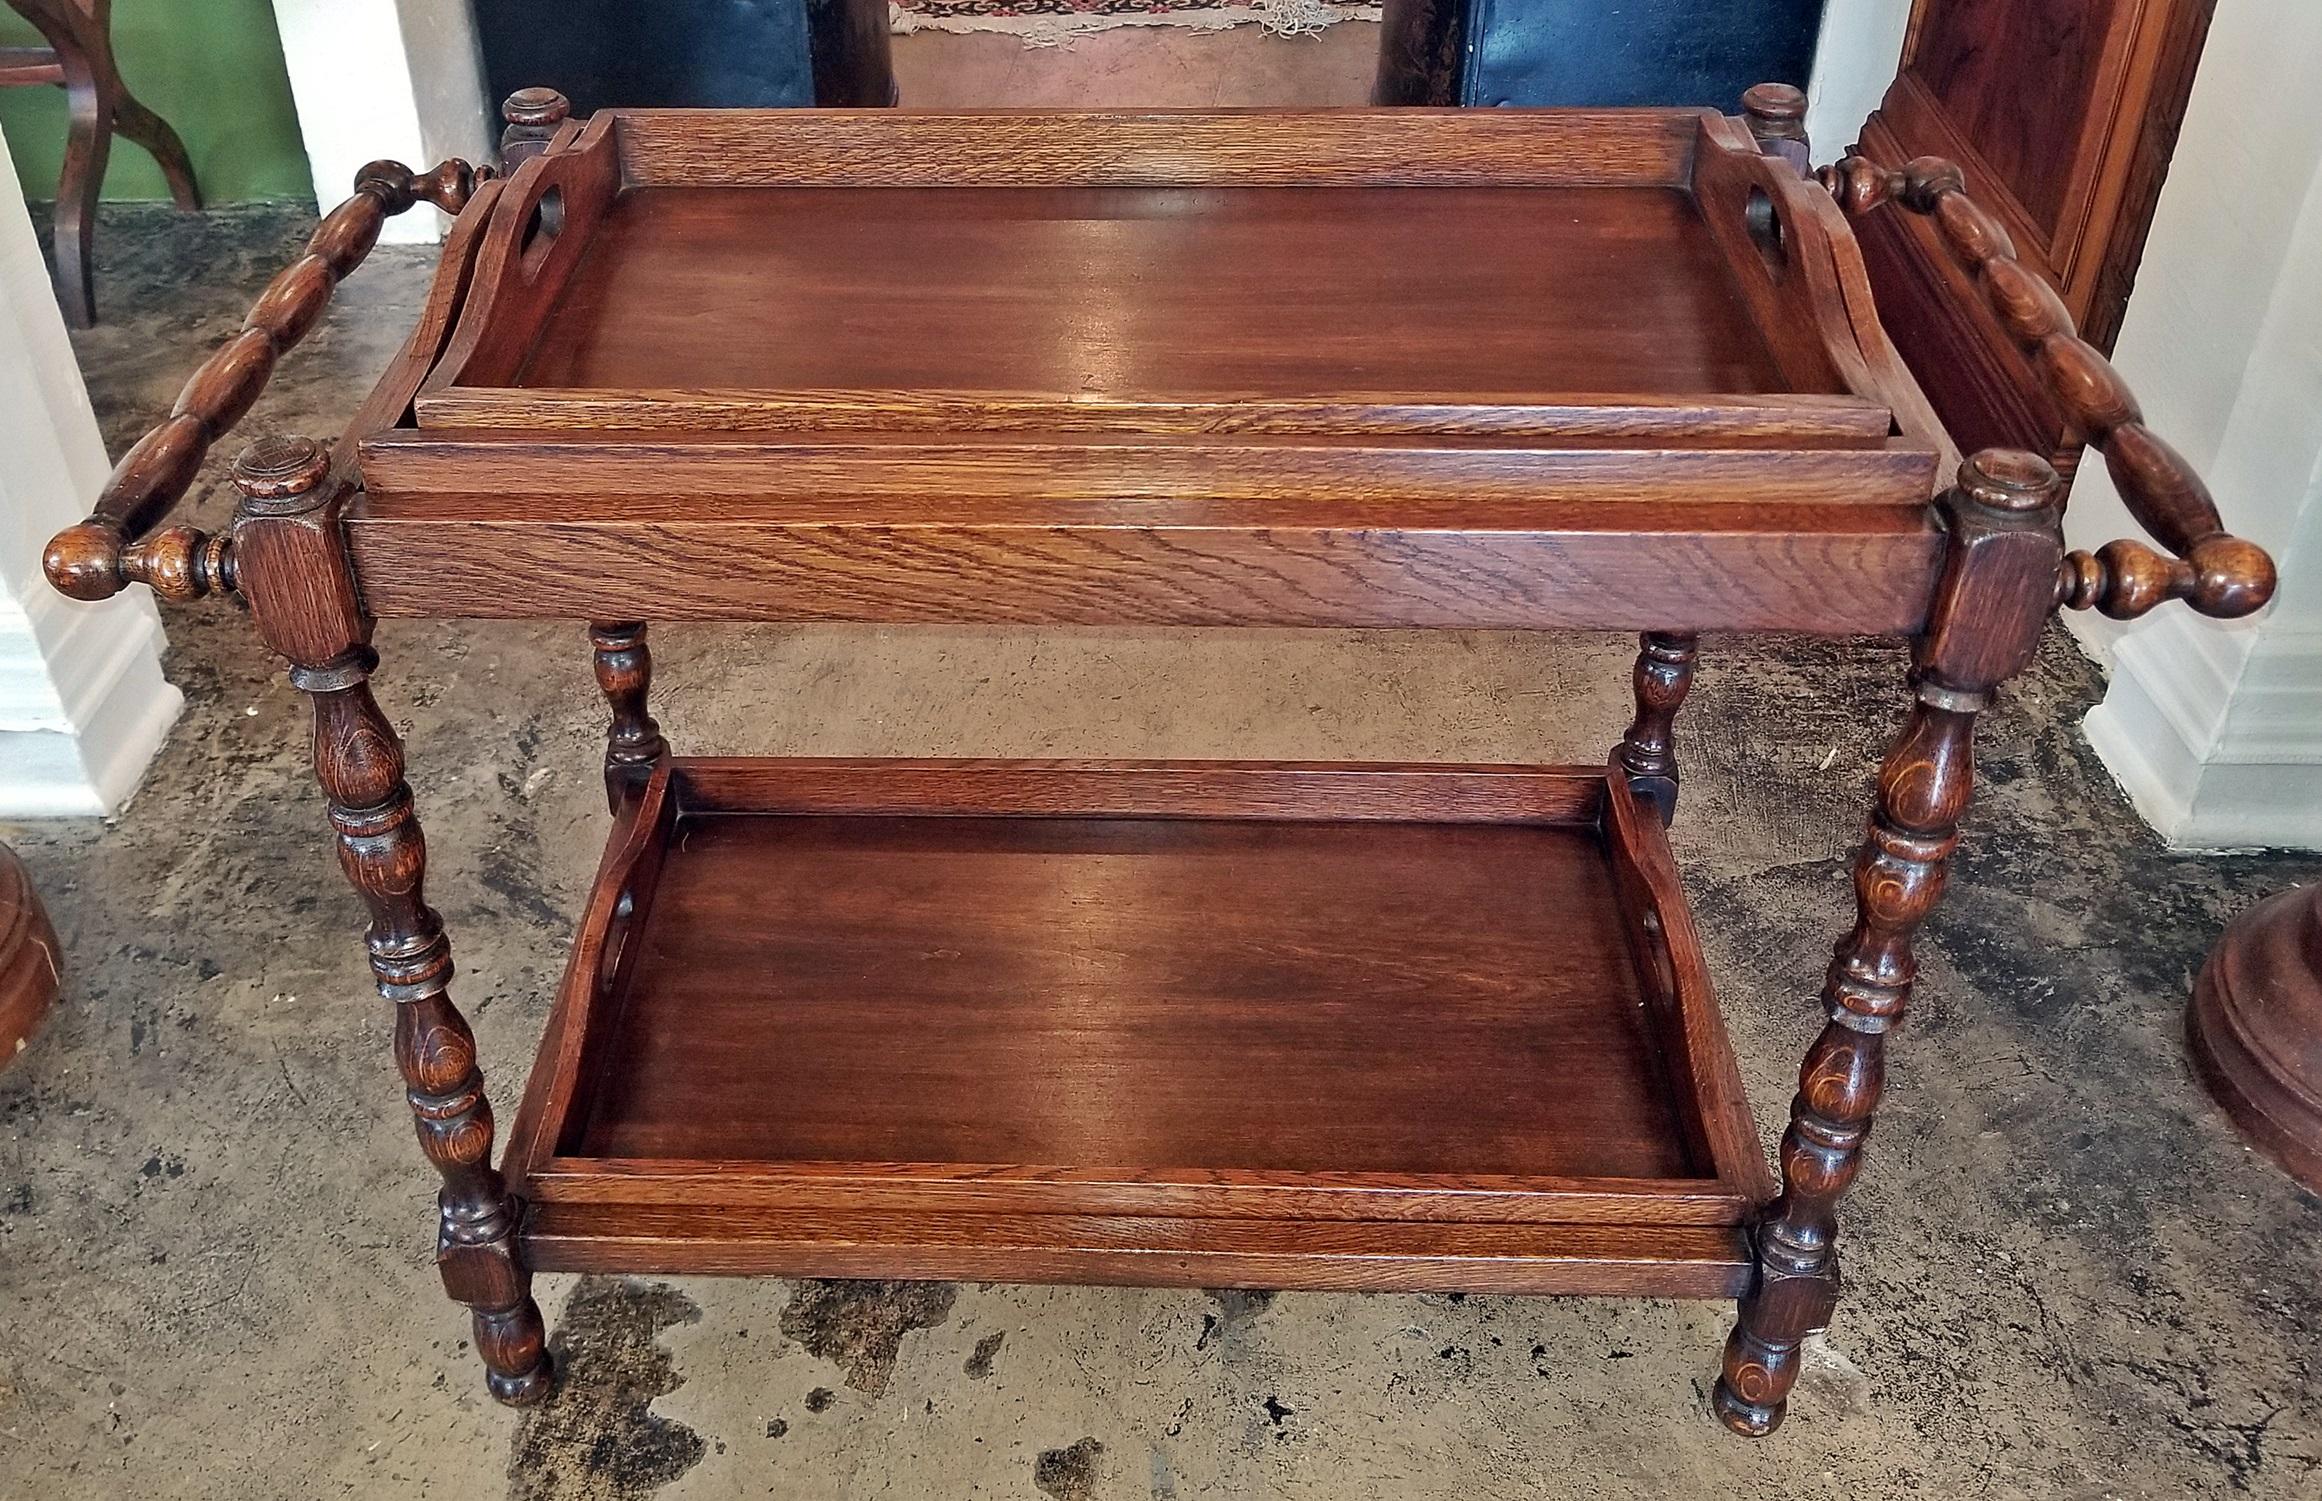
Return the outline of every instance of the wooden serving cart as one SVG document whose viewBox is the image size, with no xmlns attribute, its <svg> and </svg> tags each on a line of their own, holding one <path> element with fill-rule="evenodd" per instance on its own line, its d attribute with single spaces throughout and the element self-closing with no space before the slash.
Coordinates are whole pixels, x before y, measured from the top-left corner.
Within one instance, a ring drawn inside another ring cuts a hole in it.
<svg viewBox="0 0 2322 1501">
<path fill-rule="evenodd" d="M 503 170 L 376 164 L 46 559 L 57 587 L 93 599 L 139 580 L 172 600 L 235 589 L 314 707 L 316 761 L 347 874 L 372 909 L 368 946 L 425 1153 L 443 1177 L 438 1258 L 502 1401 L 535 1400 L 549 1384 L 536 1269 L 1738 1297 L 1715 1408 L 1739 1432 L 1769 1432 L 1838 1290 L 1834 1206 L 1853 1175 L 1970 781 L 1970 728 L 2060 603 L 2134 614 L 2176 597 L 2213 616 L 2257 609 L 2273 585 L 2265 554 L 2225 534 L 2204 490 L 1942 162 L 1805 171 L 1796 91 L 1757 89 L 1741 119 L 1697 111 L 1374 111 L 1114 114 L 611 111 L 577 122 L 547 93 L 519 101 Z M 647 620 L 1642 630 L 1634 723 L 1604 766 L 758 760 L 673 757 L 648 709 Z M 1837 949 L 1779 1162 L 1768 1172 L 1664 832 L 1679 783 L 1671 732 L 1704 629 L 1907 637 L 1912 685 L 1856 869 L 1858 920 Z M 561 616 L 587 622 L 612 720 L 605 771 L 615 824 L 503 1162 L 436 914 L 398 741 L 370 690 L 374 619 Z M 1974 296 L 2045 373 L 2168 556 L 2132 542 L 2067 557 L 2056 471 L 2028 452 L 1958 454 L 1882 331 L 1847 214 L 1931 214 Z M 456 215 L 417 328 L 340 443 L 262 442 L 234 467 L 240 511 L 220 536 L 162 522 L 389 216 L 421 201 Z"/>
</svg>

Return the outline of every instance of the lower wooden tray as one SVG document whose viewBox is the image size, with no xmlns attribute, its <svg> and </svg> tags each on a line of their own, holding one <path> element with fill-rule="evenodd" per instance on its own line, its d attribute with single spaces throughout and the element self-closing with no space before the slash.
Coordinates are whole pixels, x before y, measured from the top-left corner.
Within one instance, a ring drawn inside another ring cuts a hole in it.
<svg viewBox="0 0 2322 1501">
<path fill-rule="evenodd" d="M 508 1174 L 528 1206 L 525 1242 L 538 1269 L 1731 1296 L 1747 1285 L 1746 1225 L 1771 1188 L 1660 825 L 1614 773 L 1586 767 L 674 760 L 626 809 L 600 871 L 510 1144 Z"/>
</svg>

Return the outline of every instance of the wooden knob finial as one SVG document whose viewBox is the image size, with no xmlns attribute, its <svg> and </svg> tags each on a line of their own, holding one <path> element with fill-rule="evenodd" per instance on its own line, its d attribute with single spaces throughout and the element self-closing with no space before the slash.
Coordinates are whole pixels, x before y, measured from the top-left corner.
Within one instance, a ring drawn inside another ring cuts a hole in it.
<svg viewBox="0 0 2322 1501">
<path fill-rule="evenodd" d="M 1962 463 L 1958 479 L 1960 489 L 1976 503 L 1999 512 L 2026 512 L 2038 510 L 2053 503 L 2062 483 L 2051 462 L 2038 454 L 2012 449 L 1986 449 L 1973 454 Z"/>
<path fill-rule="evenodd" d="M 320 485 L 330 469 L 330 454 L 312 438 L 300 436 L 279 436 L 259 440 L 244 451 L 232 467 L 232 482 L 248 501 L 277 502 L 304 496 Z"/>
<path fill-rule="evenodd" d="M 1747 90 L 1742 97 L 1744 121 L 1762 153 L 1785 160 L 1802 174 L 1811 170 L 1805 125 L 1806 95 L 1794 86 L 1778 83 L 1762 83 Z"/>
<path fill-rule="evenodd" d="M 43 553 L 43 572 L 54 588 L 71 598 L 92 602 L 107 599 L 120 592 L 127 582 L 120 570 L 122 539 L 119 529 L 91 519 L 74 525 L 53 536 Z"/>
<path fill-rule="evenodd" d="M 1807 99 L 1803 91 L 1792 85 L 1780 83 L 1761 83 L 1748 89 L 1742 96 L 1743 109 L 1751 118 L 1779 122 L 1797 122 L 1805 119 Z"/>
<path fill-rule="evenodd" d="M 552 127 L 568 119 L 571 112 L 570 101 L 555 89 L 537 86 L 520 89 L 508 96 L 503 105 L 503 119 L 511 126 Z"/>
</svg>

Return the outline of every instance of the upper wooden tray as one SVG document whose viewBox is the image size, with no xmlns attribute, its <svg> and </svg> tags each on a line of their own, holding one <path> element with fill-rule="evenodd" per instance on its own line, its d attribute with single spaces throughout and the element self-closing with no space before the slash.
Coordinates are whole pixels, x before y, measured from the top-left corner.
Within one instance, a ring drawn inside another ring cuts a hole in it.
<svg viewBox="0 0 2322 1501">
<path fill-rule="evenodd" d="M 421 427 L 1052 429 L 1487 432 L 1877 445 L 1900 430 L 1932 449 L 1940 437 L 1870 317 L 1850 236 L 1834 207 L 1722 117 L 1695 111 L 1371 112 L 1079 115 L 640 111 L 602 113 L 520 170 L 490 211 L 467 301 L 414 406 Z"/>
<path fill-rule="evenodd" d="M 1956 457 L 1880 330 L 1855 244 L 1835 204 L 1731 120 L 1701 111 L 1346 111 L 1058 115 L 879 111 L 611 111 L 574 124 L 461 215 L 419 332 L 357 435 L 364 495 L 345 512 L 360 585 L 373 614 L 1316 625 L 1735 627 L 1906 634 L 1922 625 L 1941 547 L 1928 505 Z"/>
</svg>

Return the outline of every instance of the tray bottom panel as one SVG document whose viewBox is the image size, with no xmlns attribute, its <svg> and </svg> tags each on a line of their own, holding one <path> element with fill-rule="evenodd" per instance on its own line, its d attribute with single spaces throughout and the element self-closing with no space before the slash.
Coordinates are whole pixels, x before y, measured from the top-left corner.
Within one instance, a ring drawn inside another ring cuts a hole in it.
<svg viewBox="0 0 2322 1501">
<path fill-rule="evenodd" d="M 1586 826 L 1138 819 L 805 817 L 688 813 L 677 820 L 594 1106 L 562 1151 L 586 1158 L 1063 1164 L 1092 1169 L 1241 1169 L 1665 1180 L 1712 1176 L 1688 1151 L 1629 953 L 1598 831 Z"/>
</svg>

